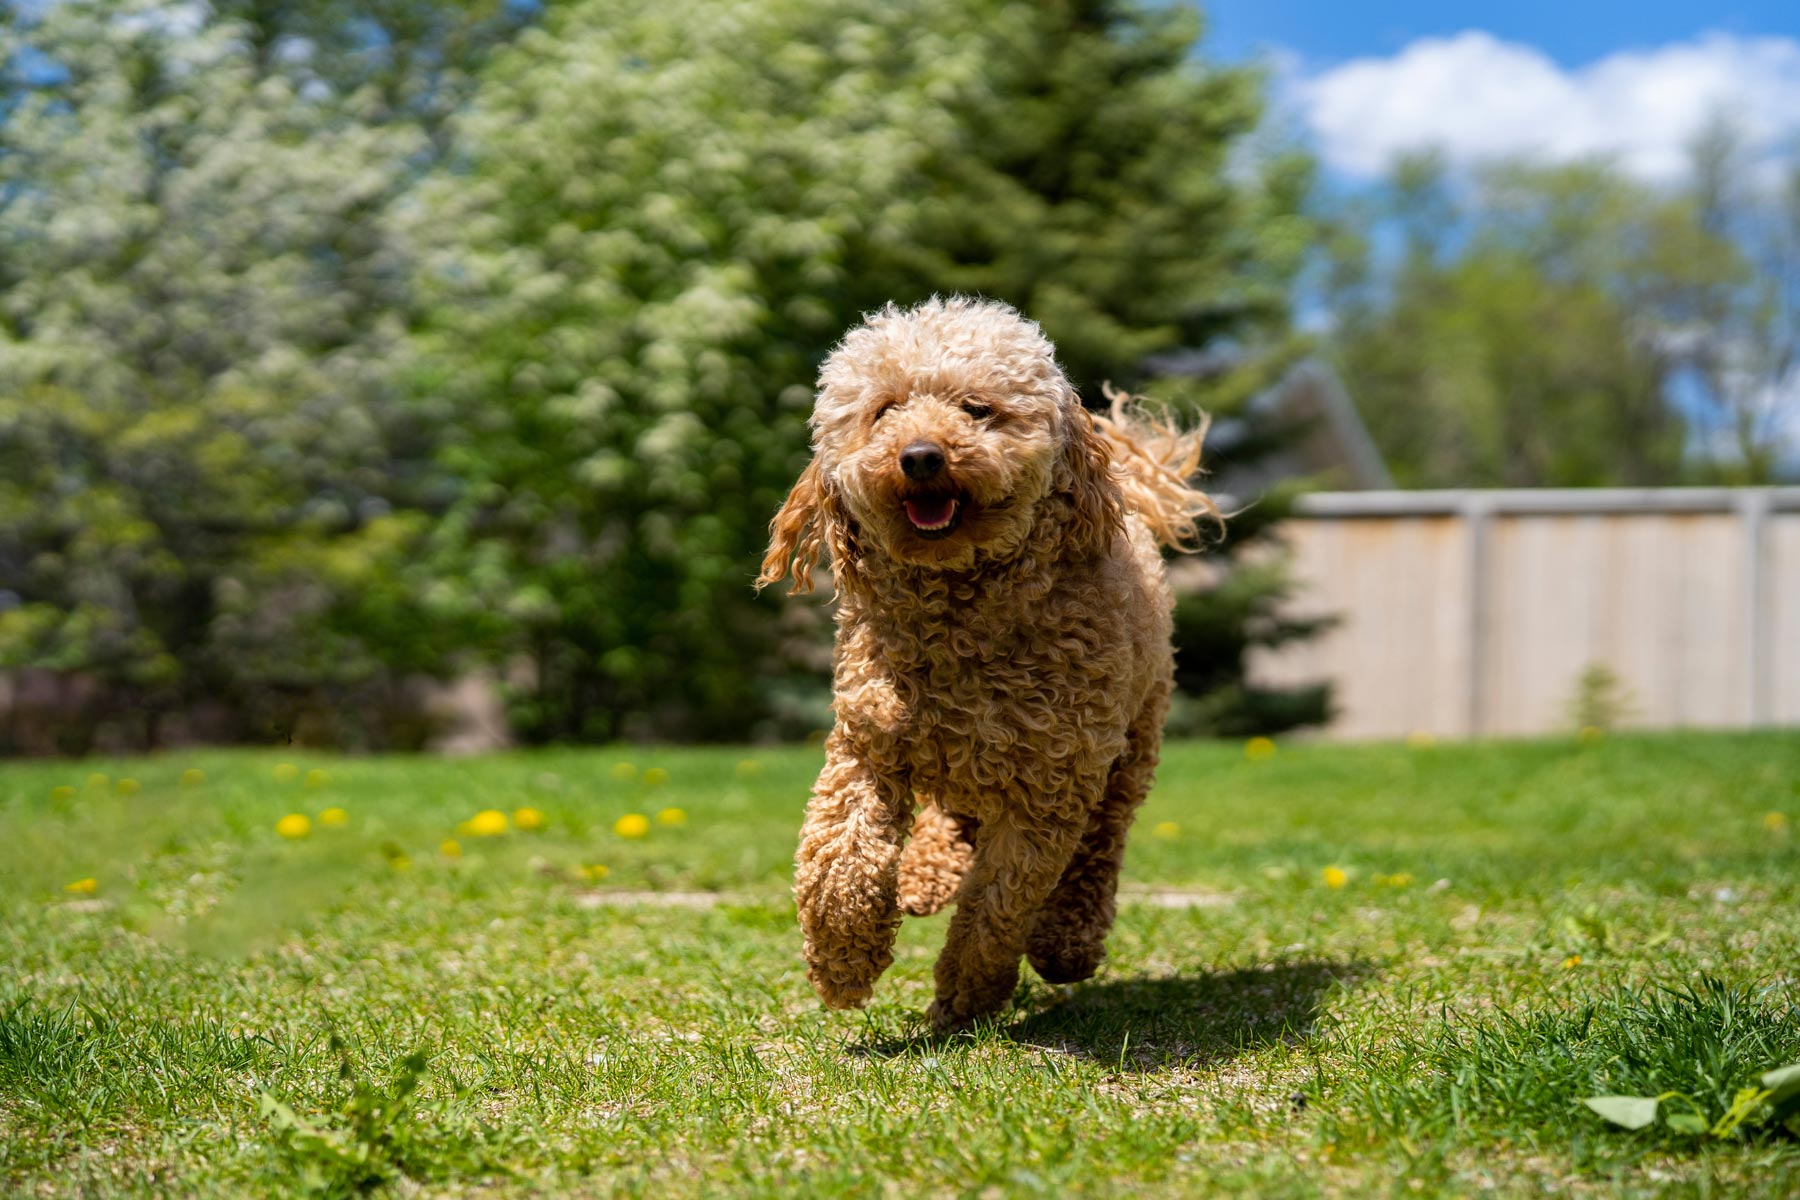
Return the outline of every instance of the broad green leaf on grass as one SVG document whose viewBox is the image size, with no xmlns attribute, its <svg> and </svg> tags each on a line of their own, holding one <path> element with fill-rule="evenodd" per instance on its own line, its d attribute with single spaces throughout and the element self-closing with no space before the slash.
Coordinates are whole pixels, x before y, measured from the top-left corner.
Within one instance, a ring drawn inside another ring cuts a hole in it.
<svg viewBox="0 0 1800 1200">
<path fill-rule="evenodd" d="M 1710 1127 L 1708 1123 L 1702 1116 L 1692 1113 L 1676 1113 L 1666 1117 L 1665 1122 L 1669 1128 L 1679 1132 L 1700 1135 L 1707 1133 Z"/>
<path fill-rule="evenodd" d="M 1658 1102 L 1655 1098 L 1624 1096 L 1599 1096 L 1584 1098 L 1583 1104 L 1610 1122 L 1629 1129 L 1640 1129 L 1652 1124 L 1656 1117 Z"/>
<path fill-rule="evenodd" d="M 1778 1110 L 1791 1104 L 1800 1103 L 1800 1062 L 1764 1073 L 1761 1077 L 1761 1085 L 1769 1091 L 1768 1102 Z"/>
</svg>

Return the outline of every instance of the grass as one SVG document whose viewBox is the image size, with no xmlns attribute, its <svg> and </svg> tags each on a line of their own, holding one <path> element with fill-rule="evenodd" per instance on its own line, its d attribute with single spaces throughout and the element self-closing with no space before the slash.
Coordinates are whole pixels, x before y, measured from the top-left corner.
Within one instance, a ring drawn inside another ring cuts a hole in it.
<svg viewBox="0 0 1800 1200">
<path fill-rule="evenodd" d="M 1420 747 L 1287 745 L 1260 762 L 1232 744 L 1172 745 L 1132 846 L 1125 905 L 1101 977 L 1069 991 L 1027 979 L 1008 1014 L 972 1034 L 935 1041 L 921 1024 L 944 918 L 907 922 L 896 962 L 866 1013 L 824 1013 L 805 987 L 787 888 L 793 839 L 817 750 L 657 750 L 520 753 L 464 762 L 236 752 L 0 768 L 0 1194 L 346 1194 L 392 1186 L 407 1194 L 1216 1195 L 1469 1194 L 1794 1195 L 1800 1143 L 1777 1131 L 1721 1139 L 1610 1127 L 1578 1103 L 1594 1093 L 1682 1093 L 1714 1116 L 1763 1070 L 1800 1059 L 1800 737 L 1762 733 Z M 485 837 L 457 827 L 488 808 L 508 814 L 506 833 Z M 276 822 L 295 812 L 310 818 L 304 837 L 281 837 Z M 631 813 L 646 818 L 642 837 L 614 832 Z"/>
</svg>

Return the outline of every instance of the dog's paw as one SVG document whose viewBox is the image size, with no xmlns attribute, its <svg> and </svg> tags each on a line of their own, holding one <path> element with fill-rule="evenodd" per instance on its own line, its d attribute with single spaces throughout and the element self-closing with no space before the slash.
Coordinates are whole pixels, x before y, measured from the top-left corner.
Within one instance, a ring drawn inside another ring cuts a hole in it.
<svg viewBox="0 0 1800 1200">
<path fill-rule="evenodd" d="M 1104 945 L 1064 945 L 1051 948 L 1031 947 L 1027 959 L 1040 977 L 1050 984 L 1070 984 L 1086 980 L 1094 976 L 1105 959 Z"/>
</svg>

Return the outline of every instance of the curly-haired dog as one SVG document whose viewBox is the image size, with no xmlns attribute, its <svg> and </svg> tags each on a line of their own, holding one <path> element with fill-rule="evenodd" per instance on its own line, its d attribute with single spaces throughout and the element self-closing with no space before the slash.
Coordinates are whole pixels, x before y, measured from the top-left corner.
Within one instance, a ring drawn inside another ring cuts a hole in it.
<svg viewBox="0 0 1800 1200">
<path fill-rule="evenodd" d="M 1002 305 L 956 298 L 877 313 L 850 332 L 824 365 L 812 420 L 814 456 L 776 516 L 759 586 L 793 575 L 802 592 L 826 550 L 836 582 L 835 723 L 801 833 L 795 889 L 809 978 L 830 1007 L 860 1007 L 887 965 L 902 912 L 928 916 L 953 900 L 958 905 L 937 970 L 933 1024 L 949 1029 L 1000 1009 L 1014 993 L 1021 955 L 1049 982 L 1084 980 L 1101 965 L 1129 823 L 1151 784 L 1172 682 L 1171 600 L 1158 545 L 1190 546 L 1197 518 L 1217 510 L 1186 482 L 1198 466 L 1200 434 L 1145 420 L 1115 396 L 1110 419 L 1086 413 L 1038 327 Z"/>
</svg>

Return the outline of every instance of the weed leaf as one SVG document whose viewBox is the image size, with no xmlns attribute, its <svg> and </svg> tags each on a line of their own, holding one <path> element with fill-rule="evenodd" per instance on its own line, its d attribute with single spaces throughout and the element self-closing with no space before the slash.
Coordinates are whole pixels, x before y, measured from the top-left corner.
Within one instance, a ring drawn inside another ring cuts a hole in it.
<svg viewBox="0 0 1800 1200">
<path fill-rule="evenodd" d="M 1670 1129 L 1687 1134 L 1702 1135 L 1706 1134 L 1710 1127 L 1704 1117 L 1694 1113 L 1675 1113 L 1667 1116 L 1664 1121 Z"/>
<path fill-rule="evenodd" d="M 1585 1098 L 1582 1103 L 1608 1121 L 1629 1129 L 1639 1129 L 1651 1125 L 1656 1119 L 1658 1102 L 1655 1098 L 1626 1096 L 1598 1096 Z"/>
<path fill-rule="evenodd" d="M 1768 1102 L 1778 1111 L 1794 1104 L 1800 1104 L 1800 1062 L 1764 1073 L 1761 1077 L 1761 1085 L 1769 1091 Z"/>
</svg>

